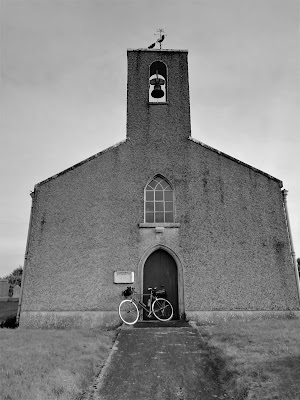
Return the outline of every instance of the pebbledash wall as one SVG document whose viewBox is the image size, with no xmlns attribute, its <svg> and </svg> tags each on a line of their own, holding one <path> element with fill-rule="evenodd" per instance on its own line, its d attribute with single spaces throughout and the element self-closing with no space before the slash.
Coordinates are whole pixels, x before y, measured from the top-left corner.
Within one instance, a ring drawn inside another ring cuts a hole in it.
<svg viewBox="0 0 300 400">
<path fill-rule="evenodd" d="M 113 271 L 134 271 L 136 291 L 143 292 L 143 266 L 149 255 L 160 247 L 170 253 L 177 264 L 178 278 L 179 312 L 182 318 L 203 319 L 235 315 L 244 316 L 279 315 L 299 312 L 299 301 L 284 209 L 281 181 L 193 139 L 190 130 L 189 95 L 186 51 L 170 50 L 143 50 L 128 50 L 127 137 L 124 141 L 36 185 L 34 192 L 20 307 L 20 327 L 110 326 L 120 322 L 117 311 L 123 290 L 127 285 L 113 283 Z M 175 197 L 175 222 L 167 224 L 146 224 L 144 218 L 144 188 L 157 175 L 164 177 L 173 188 Z M 149 65 L 158 59 L 167 65 L 167 101 L 161 104 L 149 102 Z"/>
</svg>

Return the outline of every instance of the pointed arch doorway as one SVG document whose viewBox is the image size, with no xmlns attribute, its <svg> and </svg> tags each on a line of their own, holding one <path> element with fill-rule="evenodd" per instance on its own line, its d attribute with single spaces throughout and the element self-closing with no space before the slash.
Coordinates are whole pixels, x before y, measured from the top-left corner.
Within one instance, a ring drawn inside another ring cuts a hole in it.
<svg viewBox="0 0 300 400">
<path fill-rule="evenodd" d="M 155 287 L 160 288 L 163 284 L 167 294 L 167 298 L 171 303 L 174 310 L 174 314 L 173 319 L 179 319 L 178 294 L 178 276 L 177 265 L 173 257 L 166 251 L 162 249 L 159 249 L 150 254 L 144 265 L 143 279 L 143 283 L 144 293 L 147 293 L 147 287 Z M 145 296 L 144 301 L 148 301 L 148 296 Z M 144 319 L 148 319 L 147 318 L 144 312 Z"/>
</svg>

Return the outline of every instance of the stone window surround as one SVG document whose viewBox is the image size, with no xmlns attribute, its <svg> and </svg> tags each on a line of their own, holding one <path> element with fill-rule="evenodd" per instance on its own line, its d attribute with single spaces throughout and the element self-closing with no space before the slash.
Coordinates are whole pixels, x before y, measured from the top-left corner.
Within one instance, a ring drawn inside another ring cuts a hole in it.
<svg viewBox="0 0 300 400">
<path fill-rule="evenodd" d="M 169 101 L 162 102 L 158 102 L 148 101 L 148 104 L 151 105 L 161 105 L 159 106 L 164 105 L 168 105 L 169 103 Z"/>
<path fill-rule="evenodd" d="M 138 224 L 139 228 L 154 228 L 158 227 L 171 228 L 178 228 L 180 227 L 180 223 L 140 223 Z"/>
</svg>

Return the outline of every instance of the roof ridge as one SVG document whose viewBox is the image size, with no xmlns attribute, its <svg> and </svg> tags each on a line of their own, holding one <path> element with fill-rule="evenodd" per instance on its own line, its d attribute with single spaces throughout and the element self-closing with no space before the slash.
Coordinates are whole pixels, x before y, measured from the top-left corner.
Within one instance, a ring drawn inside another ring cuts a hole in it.
<svg viewBox="0 0 300 400">
<path fill-rule="evenodd" d="M 48 182 L 70 171 L 71 171 L 84 164 L 111 150 L 119 146 L 124 143 L 128 140 L 130 140 L 131 139 L 127 138 L 93 155 L 76 164 L 42 181 L 36 184 L 35 187 L 36 188 L 43 184 Z"/>
<path fill-rule="evenodd" d="M 205 148 L 206 148 L 223 156 L 227 158 L 253 170 L 254 171 L 259 173 L 269 178 L 278 182 L 279 182 L 281 188 L 282 186 L 283 188 L 283 183 L 280 179 L 276 178 L 271 175 L 252 166 L 233 157 L 214 148 L 208 145 L 207 145 L 200 141 L 190 136 L 189 139 L 190 140 L 200 145 Z"/>
</svg>

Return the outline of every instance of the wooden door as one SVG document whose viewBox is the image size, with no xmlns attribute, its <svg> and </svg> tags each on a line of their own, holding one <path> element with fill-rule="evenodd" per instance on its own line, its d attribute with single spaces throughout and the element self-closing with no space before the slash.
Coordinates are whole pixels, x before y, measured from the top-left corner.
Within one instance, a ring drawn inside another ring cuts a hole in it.
<svg viewBox="0 0 300 400">
<path fill-rule="evenodd" d="M 152 253 L 148 258 L 144 266 L 144 274 L 143 283 L 144 293 L 147 293 L 147 287 L 157 287 L 159 290 L 163 284 L 167 294 L 167 298 L 171 303 L 173 307 L 174 311 L 173 319 L 179 319 L 178 302 L 178 279 L 177 266 L 175 261 L 171 255 L 167 252 L 161 249 L 159 249 Z M 145 296 L 144 299 L 145 303 L 147 301 L 148 297 Z M 147 319 L 145 313 L 144 314 L 144 319 Z"/>
</svg>

